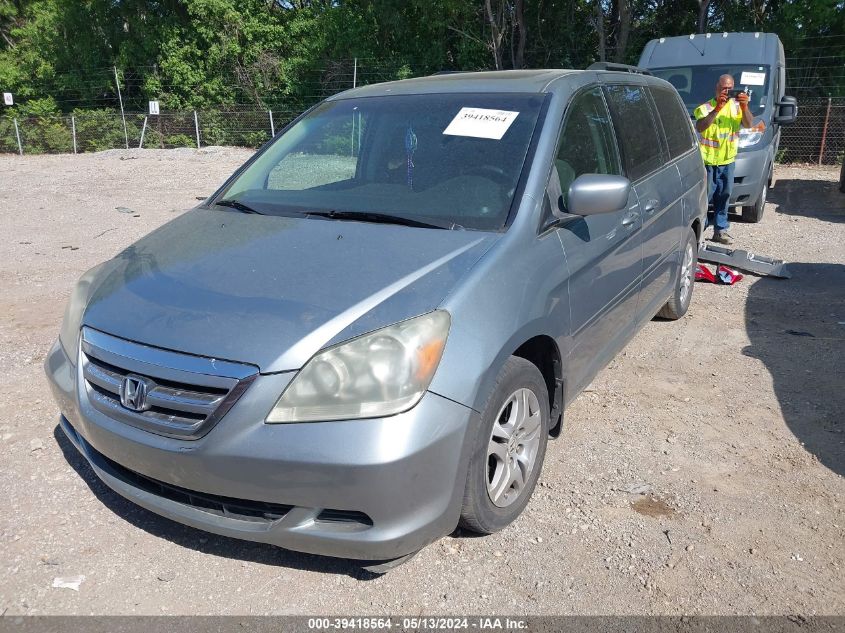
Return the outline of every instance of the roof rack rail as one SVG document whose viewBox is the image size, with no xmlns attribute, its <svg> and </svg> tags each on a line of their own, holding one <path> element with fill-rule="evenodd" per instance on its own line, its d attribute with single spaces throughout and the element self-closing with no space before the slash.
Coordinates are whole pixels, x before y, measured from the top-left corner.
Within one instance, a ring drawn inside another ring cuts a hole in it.
<svg viewBox="0 0 845 633">
<path fill-rule="evenodd" d="M 607 62 L 595 62 L 588 67 L 587 70 L 597 70 L 614 71 L 634 73 L 646 75 L 651 75 L 652 73 L 646 69 L 635 66 L 617 63 Z"/>
<path fill-rule="evenodd" d="M 456 74 L 474 72 L 478 71 L 456 70 L 441 70 L 433 73 L 431 76 L 447 75 L 452 74 Z"/>
</svg>

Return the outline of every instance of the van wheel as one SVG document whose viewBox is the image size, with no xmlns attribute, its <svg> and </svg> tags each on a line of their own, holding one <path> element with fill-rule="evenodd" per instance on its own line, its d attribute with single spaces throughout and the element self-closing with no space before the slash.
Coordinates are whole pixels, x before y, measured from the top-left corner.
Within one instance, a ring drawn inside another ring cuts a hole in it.
<svg viewBox="0 0 845 633">
<path fill-rule="evenodd" d="M 478 533 L 489 534 L 502 529 L 516 519 L 526 506 L 536 485 L 545 455 L 549 432 L 549 399 L 545 380 L 536 366 L 524 359 L 512 355 L 505 363 L 496 380 L 495 386 L 483 410 L 481 426 L 470 461 L 460 520 L 461 526 Z"/>
<path fill-rule="evenodd" d="M 673 320 L 679 319 L 685 315 L 691 302 L 693 291 L 698 248 L 695 232 L 689 228 L 686 242 L 682 254 L 681 263 L 679 267 L 678 281 L 671 297 L 658 313 L 657 316 Z"/>
<path fill-rule="evenodd" d="M 742 211 L 741 216 L 743 221 L 749 223 L 758 223 L 762 218 L 764 213 L 768 187 L 767 183 L 764 183 L 762 190 L 755 204 L 742 207 Z"/>
<path fill-rule="evenodd" d="M 841 168 L 840 177 L 839 190 L 843 193 L 845 193 L 845 157 L 843 157 L 843 163 Z"/>
</svg>

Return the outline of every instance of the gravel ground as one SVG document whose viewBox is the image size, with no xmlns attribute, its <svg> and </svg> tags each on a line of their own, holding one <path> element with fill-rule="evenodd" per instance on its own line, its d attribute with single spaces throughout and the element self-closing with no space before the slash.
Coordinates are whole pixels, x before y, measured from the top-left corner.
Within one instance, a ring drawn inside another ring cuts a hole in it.
<svg viewBox="0 0 845 633">
<path fill-rule="evenodd" d="M 842 578 L 845 565 L 845 434 L 845 256 L 845 195 L 836 191 L 837 168 L 779 167 L 762 224 L 733 224 L 738 246 L 793 262 L 790 281 L 750 276 L 733 287 L 697 284 L 690 313 L 680 322 L 651 321 L 567 411 L 563 436 L 551 443 L 539 486 L 525 514 L 505 531 L 480 539 L 456 532 L 430 546 L 404 566 L 377 578 L 349 562 L 296 553 L 211 535 L 170 522 L 130 504 L 106 488 L 63 437 L 40 363 L 57 334 L 71 286 L 81 273 L 208 196 L 250 152 L 209 147 L 204 150 L 130 150 L 71 156 L 0 156 L 0 314 L 0 496 L 6 500 L 0 522 L 0 612 L 7 614 L 761 614 L 845 614 Z M 54 579 L 84 575 L 77 591 L 54 586 Z"/>
</svg>

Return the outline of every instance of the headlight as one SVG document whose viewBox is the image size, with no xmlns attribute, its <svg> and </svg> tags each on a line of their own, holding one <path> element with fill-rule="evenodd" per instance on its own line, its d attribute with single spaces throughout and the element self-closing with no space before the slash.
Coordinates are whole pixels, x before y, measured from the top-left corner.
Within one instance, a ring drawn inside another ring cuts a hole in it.
<svg viewBox="0 0 845 633">
<path fill-rule="evenodd" d="M 760 130 L 757 126 L 750 128 L 740 128 L 739 133 L 739 148 L 745 148 L 750 147 L 758 143 L 762 139 L 764 132 L 764 128 Z"/>
<path fill-rule="evenodd" d="M 444 311 L 435 311 L 379 330 L 318 353 L 308 362 L 288 386 L 266 418 L 267 423 L 303 422 L 380 417 L 392 415 L 408 410 L 417 404 L 428 387 L 441 358 L 450 326 L 450 315 Z"/>
</svg>

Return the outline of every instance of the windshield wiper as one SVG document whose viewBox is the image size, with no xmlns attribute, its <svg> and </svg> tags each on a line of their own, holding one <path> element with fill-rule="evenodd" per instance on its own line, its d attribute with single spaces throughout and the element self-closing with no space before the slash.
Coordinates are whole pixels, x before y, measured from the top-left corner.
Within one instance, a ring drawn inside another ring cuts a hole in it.
<svg viewBox="0 0 845 633">
<path fill-rule="evenodd" d="M 263 214 L 263 213 L 236 199 L 225 199 L 213 203 L 217 206 L 222 206 L 232 208 L 242 212 L 250 214 Z"/>
<path fill-rule="evenodd" d="M 312 211 L 307 212 L 307 216 L 315 216 L 339 220 L 350 220 L 377 223 L 392 224 L 404 226 L 427 228 L 448 229 L 461 229 L 461 226 L 451 222 L 440 224 L 424 221 L 406 217 L 373 212 L 339 211 L 335 210 L 323 211 Z"/>
</svg>

